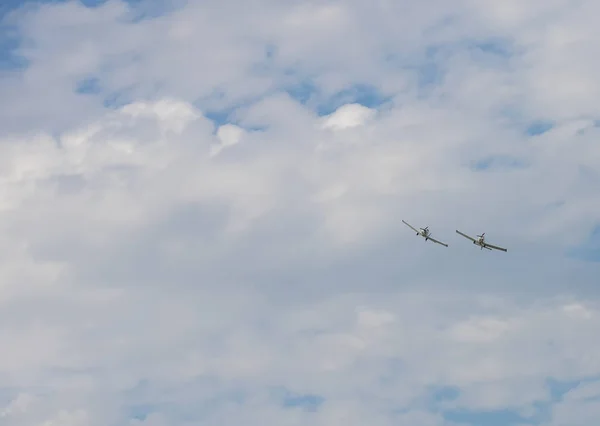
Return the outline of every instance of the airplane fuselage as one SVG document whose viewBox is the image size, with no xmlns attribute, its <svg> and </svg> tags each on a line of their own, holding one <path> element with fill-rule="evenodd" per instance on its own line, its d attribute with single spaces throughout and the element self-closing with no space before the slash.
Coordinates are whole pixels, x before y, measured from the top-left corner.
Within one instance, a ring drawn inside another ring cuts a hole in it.
<svg viewBox="0 0 600 426">
<path fill-rule="evenodd" d="M 420 236 L 424 238 L 425 241 L 429 241 L 448 247 L 448 245 L 431 237 L 431 233 L 428 226 L 424 228 L 418 228 L 414 227 L 405 221 L 403 219 L 402 222 L 413 230 L 416 234 L 416 236 Z"/>
<path fill-rule="evenodd" d="M 481 249 L 486 248 L 487 248 L 486 245 L 484 238 L 485 237 L 480 237 L 476 239 L 478 240 L 472 242 L 478 246 L 480 246 Z"/>
<path fill-rule="evenodd" d="M 504 248 L 496 246 L 490 244 L 485 241 L 485 233 L 480 234 L 482 235 L 477 235 L 476 237 L 472 237 L 466 234 L 465 234 L 458 230 L 455 232 L 466 238 L 472 241 L 473 244 L 480 247 L 482 251 L 484 247 L 485 249 L 489 250 L 493 250 L 494 249 L 506 252 L 507 250 Z"/>
</svg>

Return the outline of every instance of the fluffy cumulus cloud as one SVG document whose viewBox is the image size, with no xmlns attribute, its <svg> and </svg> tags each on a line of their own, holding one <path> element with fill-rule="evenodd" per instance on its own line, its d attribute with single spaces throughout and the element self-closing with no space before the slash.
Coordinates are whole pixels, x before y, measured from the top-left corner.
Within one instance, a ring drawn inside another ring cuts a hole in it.
<svg viewBox="0 0 600 426">
<path fill-rule="evenodd" d="M 475 426 L 484 425 L 593 426 L 600 416 L 600 279 L 600 122 L 596 17 L 600 8 L 595 0 L 418 1 L 292 0 L 110 1 L 13 4 L 2 16 L 0 74 L 0 424 L 10 426 L 347 425 Z M 473 236 L 485 232 L 490 242 L 508 248 L 508 253 L 480 250 L 454 232 L 456 228 Z M 449 248 L 419 239 L 402 221 L 426 227 Z"/>
</svg>

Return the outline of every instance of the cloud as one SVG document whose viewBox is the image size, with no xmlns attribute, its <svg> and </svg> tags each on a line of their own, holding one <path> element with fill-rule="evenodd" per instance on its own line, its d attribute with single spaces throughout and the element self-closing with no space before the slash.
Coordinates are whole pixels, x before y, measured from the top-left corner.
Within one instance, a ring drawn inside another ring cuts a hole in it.
<svg viewBox="0 0 600 426">
<path fill-rule="evenodd" d="M 597 74 L 600 70 L 594 53 L 596 2 L 455 2 L 393 3 L 257 1 L 252 6 L 236 1 L 126 3 L 115 0 L 88 7 L 79 2 L 29 4 L 2 18 L 14 31 L 5 54 L 21 60 L 24 67 L 9 67 L 1 73 L 0 162 L 0 384 L 0 416 L 6 425 L 64 425 L 314 424 L 447 426 L 461 424 L 591 425 L 597 410 L 600 346 L 595 343 L 600 316 L 593 234 L 599 223 Z M 472 235 L 485 232 L 490 242 L 509 248 L 507 253 L 481 251 L 454 233 L 455 228 Z M 426 242 L 404 226 L 401 220 L 430 229 L 448 248 Z"/>
<path fill-rule="evenodd" d="M 374 113 L 372 109 L 363 106 L 359 104 L 347 104 L 342 106 L 329 116 L 327 118 L 323 124 L 323 126 L 327 128 L 338 129 L 351 128 L 365 124 L 366 121 L 373 117 Z"/>
</svg>

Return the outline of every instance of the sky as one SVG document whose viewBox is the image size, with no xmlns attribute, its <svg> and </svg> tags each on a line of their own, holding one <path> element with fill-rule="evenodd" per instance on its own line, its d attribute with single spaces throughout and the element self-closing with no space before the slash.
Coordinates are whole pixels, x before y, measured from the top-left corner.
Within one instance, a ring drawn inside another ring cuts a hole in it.
<svg viewBox="0 0 600 426">
<path fill-rule="evenodd" d="M 597 53 L 599 2 L 591 0 L 424 0 L 419 2 L 379 0 L 40 1 L 10 1 L 0 8 L 0 423 L 4 426 L 186 426 L 194 425 L 363 426 L 595 426 L 600 415 L 600 124 L 600 58 Z M 505 252 L 481 250 L 457 234 L 455 229 L 509 249 Z M 429 229 L 447 248 L 418 238 L 402 221 Z"/>
</svg>

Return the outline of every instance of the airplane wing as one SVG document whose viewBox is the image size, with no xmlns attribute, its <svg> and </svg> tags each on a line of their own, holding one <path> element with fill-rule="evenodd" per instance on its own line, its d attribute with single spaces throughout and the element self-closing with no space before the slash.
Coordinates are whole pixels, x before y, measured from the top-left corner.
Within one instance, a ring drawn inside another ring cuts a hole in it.
<svg viewBox="0 0 600 426">
<path fill-rule="evenodd" d="M 497 246 L 492 245 L 487 243 L 485 243 L 486 248 L 494 249 L 502 251 L 507 252 L 507 249 Z"/>
<path fill-rule="evenodd" d="M 469 239 L 474 242 L 476 241 L 475 239 L 457 230 L 456 229 L 456 233 L 457 233 L 468 239 Z"/>
<path fill-rule="evenodd" d="M 448 244 L 444 243 L 430 237 L 428 237 L 429 240 L 435 243 L 442 245 L 446 247 L 448 247 Z"/>
<path fill-rule="evenodd" d="M 419 231 L 415 228 L 403 220 L 401 221 L 408 226 L 416 232 L 418 233 Z"/>
</svg>

